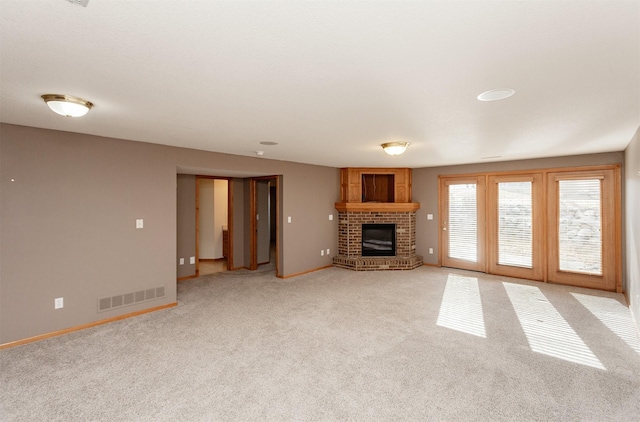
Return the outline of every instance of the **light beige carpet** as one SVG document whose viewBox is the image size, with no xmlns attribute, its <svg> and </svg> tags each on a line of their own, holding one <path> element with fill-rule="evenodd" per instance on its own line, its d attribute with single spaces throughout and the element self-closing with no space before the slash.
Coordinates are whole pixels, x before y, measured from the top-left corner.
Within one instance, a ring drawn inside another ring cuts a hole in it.
<svg viewBox="0 0 640 422">
<path fill-rule="evenodd" d="M 272 420 L 277 421 L 476 420 L 637 420 L 640 413 L 640 342 L 621 295 L 524 281 L 469 272 L 424 267 L 408 272 L 356 272 L 332 268 L 286 280 L 276 279 L 271 272 L 227 272 L 179 283 L 178 307 L 31 344 L 0 351 L 1 375 L 0 419 L 4 421 L 222 421 Z"/>
</svg>

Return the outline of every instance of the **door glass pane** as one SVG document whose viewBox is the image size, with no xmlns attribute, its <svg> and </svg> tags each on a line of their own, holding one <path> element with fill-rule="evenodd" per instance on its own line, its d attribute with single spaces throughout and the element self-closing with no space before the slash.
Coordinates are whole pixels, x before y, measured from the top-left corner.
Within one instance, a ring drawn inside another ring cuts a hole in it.
<svg viewBox="0 0 640 422">
<path fill-rule="evenodd" d="M 510 182 L 498 183 L 498 223 L 497 227 L 498 251 L 498 264 L 505 265 L 532 268 L 532 184 L 529 180 L 524 182 Z"/>
<path fill-rule="evenodd" d="M 477 262 L 477 198 L 476 193 L 477 189 L 475 184 L 458 184 L 454 185 L 449 185 L 449 219 L 448 224 L 449 248 L 449 257 L 473 262 Z"/>
<path fill-rule="evenodd" d="M 559 180 L 559 219 L 558 226 L 559 234 L 558 239 L 559 245 L 559 270 L 597 275 L 602 275 L 602 245 L 601 222 L 601 182 L 599 178 L 589 180 Z"/>
</svg>

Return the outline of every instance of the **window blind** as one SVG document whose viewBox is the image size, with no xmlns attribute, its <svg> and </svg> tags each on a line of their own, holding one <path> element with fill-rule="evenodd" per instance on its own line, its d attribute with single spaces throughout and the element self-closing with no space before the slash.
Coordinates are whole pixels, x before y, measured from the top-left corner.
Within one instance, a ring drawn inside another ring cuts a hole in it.
<svg viewBox="0 0 640 422">
<path fill-rule="evenodd" d="M 448 186 L 449 194 L 449 207 L 448 211 L 449 215 L 448 227 L 449 251 L 449 257 L 473 262 L 477 262 L 477 188 L 475 184 L 454 184 Z"/>
<path fill-rule="evenodd" d="M 602 275 L 602 235 L 601 230 L 602 226 L 601 207 L 601 179 L 593 179 L 577 180 L 558 180 L 559 214 L 558 228 L 559 266 L 560 270 L 598 275 Z"/>
<path fill-rule="evenodd" d="M 532 181 L 508 182 L 498 183 L 498 199 L 497 204 L 498 222 L 497 226 L 498 252 L 498 264 L 528 268 L 532 268 L 533 254 L 532 210 L 533 206 L 532 199 Z"/>
</svg>

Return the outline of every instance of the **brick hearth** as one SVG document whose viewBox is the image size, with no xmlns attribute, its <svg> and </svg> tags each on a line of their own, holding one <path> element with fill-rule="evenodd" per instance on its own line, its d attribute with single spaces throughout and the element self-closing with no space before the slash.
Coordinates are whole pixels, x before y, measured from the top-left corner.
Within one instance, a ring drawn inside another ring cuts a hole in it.
<svg viewBox="0 0 640 422">
<path fill-rule="evenodd" d="M 423 264 L 423 258 L 415 254 L 416 240 L 416 212 L 380 210 L 382 211 L 349 211 L 339 212 L 339 232 L 338 255 L 334 257 L 333 262 L 335 266 L 359 271 L 376 270 L 407 270 L 417 268 Z M 396 257 L 363 257 L 361 249 L 362 245 L 362 224 L 396 224 Z"/>
</svg>

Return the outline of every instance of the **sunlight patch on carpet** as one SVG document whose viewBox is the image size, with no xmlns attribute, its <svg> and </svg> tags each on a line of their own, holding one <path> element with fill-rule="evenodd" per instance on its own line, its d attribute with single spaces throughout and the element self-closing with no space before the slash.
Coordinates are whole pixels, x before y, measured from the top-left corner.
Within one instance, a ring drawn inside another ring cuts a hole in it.
<svg viewBox="0 0 640 422">
<path fill-rule="evenodd" d="M 532 351 L 565 360 L 600 369 L 607 370 L 604 366 L 563 317 L 547 299 L 538 287 L 502 282 L 513 306 Z"/>
<path fill-rule="evenodd" d="M 570 293 L 575 298 L 607 327 L 635 351 L 640 354 L 640 340 L 636 333 L 629 309 L 618 301 L 612 298 L 593 296 L 576 293 Z"/>
<path fill-rule="evenodd" d="M 449 274 L 436 325 L 484 338 L 486 338 L 485 324 L 477 278 Z"/>
</svg>

